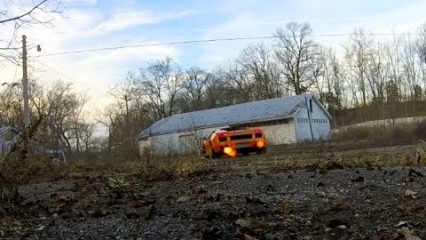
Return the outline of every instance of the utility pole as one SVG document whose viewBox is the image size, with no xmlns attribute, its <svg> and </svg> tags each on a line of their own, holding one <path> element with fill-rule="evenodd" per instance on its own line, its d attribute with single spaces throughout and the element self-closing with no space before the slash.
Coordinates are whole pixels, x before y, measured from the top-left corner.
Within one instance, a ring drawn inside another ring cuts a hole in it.
<svg viewBox="0 0 426 240">
<path fill-rule="evenodd" d="M 129 96 L 128 95 L 124 95 L 125 104 L 126 110 L 126 122 L 127 126 L 126 126 L 128 129 L 129 125 L 128 127 L 129 121 L 129 108 L 128 103 L 130 100 Z"/>
<path fill-rule="evenodd" d="M 310 99 L 309 103 L 307 98 L 305 95 L 305 103 L 307 112 L 308 120 L 310 131 L 311 137 L 311 141 L 314 141 L 313 129 L 312 128 L 311 118 L 310 111 L 312 107 L 311 104 L 312 104 L 311 99 Z"/>
<path fill-rule="evenodd" d="M 28 151 L 29 137 L 30 116 L 29 105 L 28 81 L 27 66 L 27 56 L 26 41 L 26 37 L 24 34 L 22 37 L 22 56 L 23 72 L 23 76 L 22 80 L 24 108 L 23 118 L 24 126 L 23 135 L 23 139 L 22 160 L 26 159 L 26 155 Z"/>
<path fill-rule="evenodd" d="M 24 107 L 24 111 L 23 115 L 24 117 L 23 122 L 24 120 L 25 133 L 26 135 L 30 124 L 30 120 L 29 99 L 28 81 L 27 66 L 27 56 L 26 41 L 26 37 L 24 34 L 22 37 L 22 45 L 23 51 L 22 49 L 23 76 L 22 80 L 23 94 L 23 98 L 24 104 L 23 102 Z"/>
</svg>

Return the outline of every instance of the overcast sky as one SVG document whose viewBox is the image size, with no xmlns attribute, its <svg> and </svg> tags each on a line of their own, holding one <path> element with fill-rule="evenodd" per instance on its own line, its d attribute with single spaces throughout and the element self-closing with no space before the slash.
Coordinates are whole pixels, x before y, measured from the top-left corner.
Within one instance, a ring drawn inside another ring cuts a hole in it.
<svg viewBox="0 0 426 240">
<path fill-rule="evenodd" d="M 277 28 L 282 27 L 289 21 L 310 22 L 316 41 L 338 49 L 348 37 L 326 37 L 320 35 L 335 34 L 346 34 L 352 32 L 355 27 L 364 27 L 368 32 L 379 33 L 415 33 L 418 27 L 426 21 L 426 0 L 278 0 L 274 1 L 260 0 L 137 0 L 64 0 L 64 17 L 56 17 L 54 29 L 38 27 L 19 32 L 27 35 L 29 45 L 41 45 L 42 51 L 38 53 L 32 48 L 29 52 L 30 75 L 45 85 L 59 79 L 73 83 L 76 88 L 86 92 L 91 98 L 87 106 L 101 105 L 108 97 L 108 89 L 125 79 L 128 70 L 135 70 L 148 62 L 170 56 L 184 68 L 198 66 L 208 69 L 213 69 L 218 65 L 236 57 L 242 48 L 260 40 L 229 41 L 180 45 L 162 45 L 134 48 L 125 48 L 107 51 L 98 51 L 76 54 L 66 54 L 50 56 L 39 56 L 50 54 L 82 50 L 169 42 L 224 38 L 271 36 Z M 0 68 L 1 82 L 22 78 L 21 68 L 4 62 Z"/>
</svg>

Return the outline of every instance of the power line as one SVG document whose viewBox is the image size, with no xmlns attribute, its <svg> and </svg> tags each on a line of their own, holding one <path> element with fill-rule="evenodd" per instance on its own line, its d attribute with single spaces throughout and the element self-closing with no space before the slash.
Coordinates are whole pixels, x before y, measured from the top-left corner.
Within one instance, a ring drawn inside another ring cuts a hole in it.
<svg viewBox="0 0 426 240">
<path fill-rule="evenodd" d="M 231 41 L 252 40 L 271 39 L 277 38 L 277 36 L 257 36 L 253 37 L 243 37 L 225 38 L 221 38 L 198 40 L 177 41 L 154 43 L 145 43 L 133 45 L 126 45 L 110 47 L 75 50 L 54 53 L 46 54 L 35 56 L 32 58 L 41 57 L 45 57 L 63 55 L 79 54 L 93 52 L 105 51 L 122 49 L 133 48 L 147 47 L 154 46 L 179 45 L 202 43 L 218 42 Z M 366 33 L 363 35 L 372 36 L 391 36 L 400 35 L 398 36 L 405 35 L 419 35 L 416 33 Z M 332 34 L 317 34 L 310 35 L 313 37 L 339 37 L 350 36 L 355 35 L 352 33 L 336 33 Z"/>
<path fill-rule="evenodd" d="M 212 42 L 227 41 L 248 40 L 263 39 L 267 39 L 276 38 L 272 36 L 267 36 L 269 37 L 246 37 L 228 38 L 212 39 L 200 40 L 178 41 L 171 42 L 153 43 L 149 43 L 133 45 L 116 46 L 114 47 L 99 48 L 79 50 L 61 52 L 41 55 L 35 56 L 33 57 L 44 57 L 62 55 L 76 54 L 83 53 L 103 51 L 129 48 L 133 48 L 153 46 L 176 45 L 180 45 L 198 43 L 205 43 Z"/>
</svg>

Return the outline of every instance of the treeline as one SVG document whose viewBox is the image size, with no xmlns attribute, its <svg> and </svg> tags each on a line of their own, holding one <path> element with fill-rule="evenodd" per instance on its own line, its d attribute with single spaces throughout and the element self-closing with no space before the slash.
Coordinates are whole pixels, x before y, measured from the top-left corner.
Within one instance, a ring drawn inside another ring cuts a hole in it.
<svg viewBox="0 0 426 240">
<path fill-rule="evenodd" d="M 418 102 L 425 100 L 426 74 L 426 24 L 419 27 L 418 32 L 413 35 L 395 35 L 389 40 L 378 40 L 374 34 L 370 34 L 363 29 L 355 29 L 347 38 L 341 47 L 327 48 L 314 40 L 311 26 L 307 23 L 292 22 L 273 32 L 274 42 L 270 44 L 261 42 L 245 47 L 236 59 L 212 70 L 195 67 L 184 69 L 171 58 L 150 62 L 138 69 L 130 71 L 124 81 L 113 88 L 110 93 L 116 100 L 104 109 L 96 119 L 108 128 L 108 138 L 106 142 L 91 142 L 89 132 L 80 129 L 91 129 L 79 114 L 79 110 L 83 103 L 71 90 L 62 92 L 69 95 L 63 99 L 75 99 L 69 102 L 54 101 L 58 106 L 50 106 L 50 101 L 42 102 L 51 95 L 51 99 L 60 93 L 56 91 L 46 91 L 42 97 L 32 99 L 33 108 L 40 112 L 46 119 L 44 129 L 45 139 L 74 152 L 72 146 L 79 145 L 78 151 L 90 151 L 90 147 L 104 150 L 111 156 L 137 156 L 137 148 L 136 137 L 139 132 L 157 120 L 174 114 L 224 106 L 251 101 L 287 96 L 308 92 L 315 92 L 321 101 L 335 118 L 333 123 L 339 125 L 342 112 L 355 108 L 375 106 L 383 117 L 393 117 L 386 108 L 405 102 Z M 10 118 L 20 119 L 19 111 L 15 111 L 15 115 L 11 116 L 1 114 L 0 123 L 11 122 Z M 0 97 L 13 93 L 3 87 Z M 62 108 L 72 112 L 56 112 Z M 358 117 L 361 121 L 369 116 Z M 12 105 L 6 105 L 6 109 L 10 109 Z M 344 120 L 340 124 L 350 123 Z"/>
<path fill-rule="evenodd" d="M 418 102 L 425 99 L 426 73 L 426 25 L 420 26 L 417 35 L 395 35 L 389 40 L 383 41 L 376 40 L 374 34 L 370 34 L 362 29 L 356 29 L 350 34 L 341 48 L 328 48 L 314 41 L 311 26 L 307 23 L 292 22 L 274 32 L 275 40 L 273 44 L 258 43 L 245 47 L 235 60 L 213 70 L 202 69 L 197 67 L 183 69 L 175 62 L 169 58 L 149 63 L 137 70 L 129 72 L 126 81 L 113 90 L 116 102 L 103 111 L 108 120 L 111 146 L 128 153 L 137 151 L 134 138 L 137 133 L 155 121 L 174 114 L 224 106 L 251 101 L 299 94 L 310 91 L 316 93 L 320 100 L 335 118 L 334 124 L 347 124 L 352 122 L 341 114 L 346 110 L 363 107 L 376 106 L 374 111 L 375 117 L 363 116 L 354 119 L 360 120 L 377 117 L 377 108 L 381 117 L 395 117 L 397 110 L 385 110 L 397 108 L 401 102 Z"/>
<path fill-rule="evenodd" d="M 30 151 L 34 153 L 47 154 L 48 152 L 59 151 L 69 154 L 75 153 L 88 155 L 93 152 L 99 152 L 102 148 L 106 148 L 103 140 L 98 138 L 93 137 L 95 125 L 83 111 L 83 107 L 87 101 L 87 96 L 78 92 L 73 89 L 72 84 L 58 81 L 50 86 L 42 86 L 32 81 L 30 87 L 31 91 L 30 95 L 31 117 L 31 123 L 40 122 L 35 133 L 31 140 Z M 12 126 L 22 131 L 23 127 L 22 85 L 19 83 L 3 83 L 0 87 L 0 126 Z"/>
</svg>

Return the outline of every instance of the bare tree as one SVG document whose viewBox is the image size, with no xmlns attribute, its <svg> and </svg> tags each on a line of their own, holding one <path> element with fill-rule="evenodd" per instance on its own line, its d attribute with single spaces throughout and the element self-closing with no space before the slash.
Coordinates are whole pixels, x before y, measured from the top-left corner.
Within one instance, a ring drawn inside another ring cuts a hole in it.
<svg viewBox="0 0 426 240">
<path fill-rule="evenodd" d="M 417 41 L 418 52 L 420 59 L 422 63 L 426 64 L 426 23 L 422 25 L 421 25 L 418 30 L 419 36 L 418 43 Z"/>
<path fill-rule="evenodd" d="M 385 87 L 387 79 L 389 78 L 388 73 L 388 66 L 386 62 L 385 55 L 385 50 L 382 46 L 382 43 L 378 42 L 376 46 L 371 48 L 370 56 L 368 59 L 366 73 L 365 77 L 370 87 L 370 91 L 372 95 L 372 102 L 383 103 L 385 98 Z"/>
<path fill-rule="evenodd" d="M 344 104 L 347 105 L 347 102 L 344 103 L 344 83 L 346 79 L 344 70 L 342 65 L 337 58 L 332 49 L 324 49 L 322 55 L 324 60 L 322 70 L 323 68 L 323 79 L 315 84 L 317 87 L 319 92 L 320 100 L 327 108 L 331 113 L 341 110 Z"/>
<path fill-rule="evenodd" d="M 3 83 L 0 87 L 0 125 L 7 125 L 12 126 L 19 122 L 23 110 L 21 104 L 22 101 L 21 86 L 19 83 L 13 82 L 15 83 Z"/>
<path fill-rule="evenodd" d="M 228 95 L 229 100 L 231 100 L 231 104 L 246 102 L 253 100 L 254 98 L 253 96 L 255 91 L 254 87 L 254 83 L 250 77 L 250 75 L 246 72 L 242 66 L 234 62 L 222 67 L 219 71 L 220 76 L 225 82 L 226 90 L 231 90 L 226 92 Z"/>
<path fill-rule="evenodd" d="M 133 72 L 129 72 L 124 83 L 118 84 L 110 91 L 111 95 L 113 96 L 115 101 L 106 108 L 104 114 L 108 120 L 106 121 L 101 121 L 109 130 L 109 139 L 110 149 L 114 149 L 114 152 L 119 154 L 120 156 L 133 157 L 137 156 L 137 147 L 134 133 L 141 130 L 141 125 L 146 124 L 147 120 L 140 115 L 146 113 L 142 111 L 140 113 L 140 106 L 143 106 L 141 102 L 143 98 L 136 85 L 137 77 Z"/>
<path fill-rule="evenodd" d="M 78 129 L 78 137 L 81 141 L 83 147 L 81 148 L 85 151 L 83 152 L 89 153 L 91 149 L 91 145 L 93 140 L 93 135 L 95 127 L 95 124 L 91 123 L 87 123 L 83 122 L 84 123 L 78 124 L 80 125 Z"/>
<path fill-rule="evenodd" d="M 320 97 L 320 101 L 325 100 L 321 97 L 325 95 L 325 90 L 327 86 L 326 74 L 327 68 L 327 50 L 323 47 L 319 47 L 317 58 L 312 77 L 312 88 L 316 90 L 318 93 Z"/>
<path fill-rule="evenodd" d="M 291 22 L 286 25 L 286 29 L 278 29 L 275 34 L 278 40 L 276 51 L 275 51 L 277 59 L 281 67 L 282 74 L 287 85 L 293 89 L 296 95 L 306 92 L 312 85 L 317 63 L 318 49 L 318 45 L 311 39 L 312 29 L 308 23 L 301 23 Z"/>
<path fill-rule="evenodd" d="M 156 120 L 158 119 L 170 116 L 178 111 L 176 102 L 178 93 L 181 89 L 181 85 L 183 77 L 180 67 L 170 58 L 166 58 L 166 59 L 158 61 L 154 63 L 149 63 L 147 68 L 140 68 L 140 74 L 135 80 L 141 94 L 147 98 L 147 102 L 154 111 Z"/>
<path fill-rule="evenodd" d="M 366 106 L 368 101 L 367 74 L 369 61 L 370 61 L 372 53 L 371 49 L 372 43 L 372 39 L 368 38 L 363 29 L 356 29 L 351 36 L 349 43 L 345 47 L 346 62 L 350 71 L 350 76 L 353 80 L 354 86 L 357 88 L 352 90 L 355 98 L 356 98 L 359 91 L 361 95 L 361 99 L 363 106 Z"/>
<path fill-rule="evenodd" d="M 388 86 L 397 86 L 400 88 L 404 87 L 402 83 L 403 74 L 402 67 L 402 60 L 403 51 L 401 38 L 394 36 L 393 40 L 383 45 L 385 53 L 386 58 L 386 62 L 388 70 L 388 82 L 392 82 Z M 396 101 L 395 96 L 401 96 L 405 89 L 399 89 L 396 93 L 396 89 L 392 91 L 393 96 L 391 101 Z"/>
<path fill-rule="evenodd" d="M 418 28 L 419 37 L 417 41 L 418 54 L 421 65 L 422 70 L 423 86 L 424 90 L 425 88 L 425 96 L 426 94 L 426 23 L 422 25 Z"/>
<path fill-rule="evenodd" d="M 218 70 L 214 71 L 209 79 L 206 83 L 205 96 L 206 94 L 205 100 L 205 104 L 206 108 L 211 108 L 225 106 L 233 104 L 234 98 L 234 91 L 229 85 L 226 81 L 226 79 L 222 77 L 222 70 Z"/>
<path fill-rule="evenodd" d="M 63 149 L 67 152 L 72 152 L 72 139 L 75 138 L 75 123 L 80 121 L 79 114 L 86 101 L 86 96 L 77 94 L 73 90 L 71 84 L 66 83 L 59 81 L 54 84 L 51 88 L 47 90 L 40 110 L 45 117 L 42 128 L 46 129 L 48 132 L 50 147 L 57 149 Z"/>
<path fill-rule="evenodd" d="M 117 84 L 115 87 L 110 90 L 110 94 L 118 101 L 122 101 L 124 104 L 125 115 L 126 123 L 129 124 L 130 122 L 130 110 L 131 106 L 130 105 L 131 101 L 133 101 L 139 98 L 138 93 L 137 86 L 136 88 L 135 81 L 136 77 L 134 72 L 130 71 L 128 74 L 124 83 Z"/>
<path fill-rule="evenodd" d="M 242 50 L 241 54 L 237 60 L 237 63 L 243 67 L 242 71 L 249 77 L 252 84 L 247 84 L 248 86 L 252 85 L 253 89 L 248 89 L 253 91 L 254 99 L 256 100 L 280 97 L 283 93 L 283 87 L 280 81 L 280 74 L 279 69 L 273 57 L 273 52 L 265 45 L 260 43 L 255 45 L 249 46 Z M 240 87 L 244 84 L 239 84 Z"/>
<path fill-rule="evenodd" d="M 18 32 L 22 27 L 27 26 L 39 25 L 50 26 L 53 21 L 56 14 L 61 14 L 63 9 L 62 2 L 58 0 L 44 0 L 20 1 L 0 0 L 0 32 L 3 34 L 0 34 L 0 57 L 14 61 L 14 54 L 8 53 L 11 51 L 17 50 L 19 46 L 16 46 Z"/>
<path fill-rule="evenodd" d="M 187 70 L 182 84 L 182 90 L 181 94 L 182 100 L 184 100 L 187 106 L 181 106 L 181 110 L 185 112 L 190 111 L 195 111 L 204 108 L 204 104 L 207 82 L 212 79 L 213 75 L 197 67 L 193 67 Z"/>
<path fill-rule="evenodd" d="M 406 38 L 403 50 L 402 62 L 403 78 L 402 78 L 407 86 L 410 100 L 421 100 L 421 87 L 422 65 L 421 58 L 418 51 L 417 51 L 415 43 L 408 38 Z M 419 90 L 420 87 L 420 92 Z"/>
</svg>

